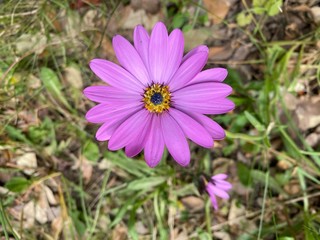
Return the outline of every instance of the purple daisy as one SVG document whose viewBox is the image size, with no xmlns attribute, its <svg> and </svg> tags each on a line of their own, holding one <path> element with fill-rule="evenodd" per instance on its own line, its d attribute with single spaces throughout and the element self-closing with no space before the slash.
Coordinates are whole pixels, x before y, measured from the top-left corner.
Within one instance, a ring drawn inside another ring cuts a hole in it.
<svg viewBox="0 0 320 240">
<path fill-rule="evenodd" d="M 229 199 L 229 194 L 226 192 L 229 191 L 232 187 L 232 185 L 228 182 L 224 180 L 229 176 L 225 174 L 218 174 L 210 178 L 209 181 L 206 181 L 206 191 L 207 191 L 209 195 L 213 206 L 215 210 L 218 210 L 218 206 L 216 196 L 217 196 L 223 199 Z"/>
<path fill-rule="evenodd" d="M 207 62 L 209 49 L 203 45 L 196 47 L 183 57 L 184 43 L 183 33 L 178 29 L 173 30 L 169 36 L 165 24 L 158 22 L 154 27 L 150 36 L 142 26 L 138 25 L 134 31 L 134 47 L 128 40 L 117 34 L 113 39 L 113 45 L 116 56 L 121 66 L 115 64 L 109 61 L 101 59 L 93 59 L 90 63 L 91 70 L 100 78 L 108 84 L 108 86 L 95 86 L 87 87 L 84 91 L 84 95 L 91 100 L 100 103 L 87 112 L 86 118 L 89 122 L 102 124 L 95 135 L 98 141 L 108 141 L 108 149 L 114 151 L 125 147 L 125 152 L 128 157 L 132 157 L 144 150 L 144 156 L 147 163 L 150 167 L 154 167 L 158 164 L 162 157 L 165 146 L 176 162 L 183 166 L 189 165 L 190 159 L 190 152 L 187 138 L 201 146 L 208 148 L 212 148 L 214 139 L 219 140 L 225 137 L 224 131 L 219 125 L 204 114 L 220 114 L 228 112 L 234 108 L 234 103 L 226 98 L 231 92 L 233 88 L 221 82 L 227 77 L 227 69 L 217 68 L 201 71 Z"/>
</svg>

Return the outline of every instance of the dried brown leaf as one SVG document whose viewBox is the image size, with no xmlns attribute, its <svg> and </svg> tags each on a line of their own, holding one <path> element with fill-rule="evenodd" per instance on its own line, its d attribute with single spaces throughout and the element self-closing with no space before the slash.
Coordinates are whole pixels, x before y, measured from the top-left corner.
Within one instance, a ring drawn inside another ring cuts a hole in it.
<svg viewBox="0 0 320 240">
<path fill-rule="evenodd" d="M 205 204 L 204 203 L 203 199 L 202 199 L 198 197 L 192 196 L 188 196 L 183 198 L 182 197 L 181 201 L 186 208 L 191 212 L 197 212 L 203 209 Z"/>
<path fill-rule="evenodd" d="M 117 240 L 125 240 L 127 239 L 128 231 L 128 230 L 125 226 L 121 225 L 117 225 L 113 231 L 112 232 L 112 239 Z"/>
<path fill-rule="evenodd" d="M 208 16 L 211 21 L 215 24 L 218 24 L 223 21 L 224 17 L 225 18 L 229 11 L 230 6 L 230 2 L 227 0 L 204 0 L 204 5 L 205 7 L 208 11 Z"/>
<path fill-rule="evenodd" d="M 77 67 L 73 66 L 69 66 L 64 69 L 64 78 L 69 85 L 78 89 L 82 89 L 83 87 L 83 81 L 80 70 Z"/>
<path fill-rule="evenodd" d="M 35 170 L 37 167 L 37 161 L 36 154 L 33 152 L 28 152 L 18 157 L 16 160 L 17 165 L 23 169 L 24 169 L 23 171 L 25 174 L 30 175 L 34 174 Z"/>
</svg>

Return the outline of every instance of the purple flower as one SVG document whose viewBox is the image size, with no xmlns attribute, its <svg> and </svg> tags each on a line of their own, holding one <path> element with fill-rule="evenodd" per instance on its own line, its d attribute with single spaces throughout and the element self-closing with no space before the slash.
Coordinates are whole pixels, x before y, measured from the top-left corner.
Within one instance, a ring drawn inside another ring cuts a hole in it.
<svg viewBox="0 0 320 240">
<path fill-rule="evenodd" d="M 91 86 L 84 90 L 85 96 L 91 100 L 100 103 L 87 112 L 86 117 L 89 122 L 96 123 L 102 123 L 96 134 L 97 141 L 108 141 L 108 149 L 114 151 L 125 147 L 125 152 L 128 157 L 132 157 L 144 150 L 144 154 L 147 164 L 151 167 L 155 167 L 161 159 L 165 146 L 176 162 L 183 166 L 189 165 L 190 159 L 190 152 L 187 138 L 204 147 L 212 148 L 214 139 L 223 139 L 225 135 L 224 131 L 219 125 L 204 114 L 219 114 L 228 112 L 234 108 L 234 103 L 226 98 L 231 92 L 233 88 L 221 82 L 227 77 L 227 70 L 219 67 L 200 72 L 207 62 L 208 54 L 208 48 L 203 45 L 196 47 L 183 57 L 184 45 L 183 33 L 178 29 L 173 30 L 169 36 L 165 25 L 159 21 L 154 27 L 150 36 L 142 26 L 137 26 L 134 31 L 134 45 L 118 34 L 113 39 L 113 45 L 116 56 L 121 66 L 115 64 L 109 61 L 101 59 L 93 59 L 90 63 L 90 67 L 95 74 L 109 85 L 107 86 Z"/>
<path fill-rule="evenodd" d="M 209 181 L 206 181 L 206 191 L 207 191 L 209 195 L 213 206 L 216 211 L 218 208 L 218 206 L 216 196 L 217 196 L 223 199 L 229 199 L 229 194 L 226 192 L 229 191 L 232 187 L 232 185 L 228 182 L 224 180 L 229 176 L 225 174 L 218 174 L 210 178 Z"/>
</svg>

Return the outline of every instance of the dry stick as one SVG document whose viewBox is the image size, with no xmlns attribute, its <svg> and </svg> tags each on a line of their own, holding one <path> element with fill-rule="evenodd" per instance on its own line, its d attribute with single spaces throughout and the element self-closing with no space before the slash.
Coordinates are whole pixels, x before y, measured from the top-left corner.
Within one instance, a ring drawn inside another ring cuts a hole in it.
<svg viewBox="0 0 320 240">
<path fill-rule="evenodd" d="M 36 9 L 28 12 L 18 13 L 14 13 L 14 17 L 24 16 L 33 15 L 37 13 L 38 9 Z M 8 14 L 6 15 L 2 15 L 1 14 L 0 19 L 12 17 L 12 14 Z"/>
<path fill-rule="evenodd" d="M 174 221 L 175 209 L 170 203 L 169 207 L 168 216 L 168 223 L 170 235 L 170 239 L 174 239 Z M 167 182 L 167 183 L 169 187 L 169 201 L 172 201 L 174 197 L 172 189 L 172 178 L 169 178 Z"/>
</svg>

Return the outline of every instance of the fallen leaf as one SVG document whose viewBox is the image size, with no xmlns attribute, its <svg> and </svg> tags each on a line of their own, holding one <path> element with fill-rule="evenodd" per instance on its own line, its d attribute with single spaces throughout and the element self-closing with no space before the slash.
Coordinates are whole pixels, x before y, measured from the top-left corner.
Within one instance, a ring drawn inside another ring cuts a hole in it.
<svg viewBox="0 0 320 240">
<path fill-rule="evenodd" d="M 37 89 L 41 87 L 41 80 L 32 74 L 29 74 L 27 78 L 27 82 L 29 87 L 33 89 Z"/>
<path fill-rule="evenodd" d="M 293 110 L 296 109 L 297 103 L 298 105 L 298 100 L 293 94 L 289 93 L 285 92 L 287 93 L 284 93 L 284 101 L 286 105 L 286 106 L 289 110 Z"/>
<path fill-rule="evenodd" d="M 59 235 L 61 234 L 63 227 L 63 218 L 60 216 L 54 219 L 53 220 L 51 224 L 51 230 L 53 231 L 51 231 L 54 237 L 52 238 L 55 239 L 59 239 Z"/>
<path fill-rule="evenodd" d="M 79 12 L 75 11 L 67 11 L 69 12 L 64 12 L 60 14 L 65 16 L 62 18 L 63 24 L 62 24 L 67 34 L 67 36 L 69 36 L 73 38 L 77 38 L 78 37 L 80 32 L 81 32 L 81 21 Z"/>
<path fill-rule="evenodd" d="M 81 31 L 89 30 L 95 28 L 97 23 L 97 18 L 99 15 L 99 10 L 97 9 L 91 9 L 87 11 L 83 17 L 81 29 Z"/>
<path fill-rule="evenodd" d="M 311 8 L 311 12 L 313 16 L 314 20 L 316 23 L 320 23 L 320 7 L 318 6 L 313 7 Z"/>
<path fill-rule="evenodd" d="M 140 235 L 144 235 L 148 233 L 149 233 L 149 231 L 144 225 L 141 221 L 139 221 L 135 223 L 135 228 L 138 234 Z"/>
<path fill-rule="evenodd" d="M 82 176 L 84 180 L 85 183 L 88 183 L 90 180 L 92 176 L 93 171 L 93 167 L 91 163 L 83 156 L 81 156 L 81 160 L 78 160 L 74 166 L 71 168 L 76 169 L 80 168 L 81 172 L 82 172 Z"/>
<path fill-rule="evenodd" d="M 35 189 L 38 193 L 38 197 L 36 202 L 35 205 L 35 217 L 37 221 L 41 224 L 44 224 L 48 222 L 48 213 L 50 212 L 50 208 L 45 188 L 46 186 L 42 184 L 40 185 L 38 185 Z"/>
<path fill-rule="evenodd" d="M 292 164 L 288 161 L 283 159 L 283 160 L 278 161 L 277 166 L 278 167 L 283 170 L 286 170 L 292 167 Z"/>
<path fill-rule="evenodd" d="M 307 139 L 305 139 L 309 146 L 310 145 L 312 147 L 318 146 L 320 143 L 320 134 L 318 133 L 313 133 L 309 134 L 306 138 Z"/>
<path fill-rule="evenodd" d="M 298 181 L 294 179 L 295 180 L 292 180 L 287 184 L 284 186 L 284 190 L 289 194 L 291 195 L 295 195 L 301 193 L 301 189 L 300 185 Z"/>
<path fill-rule="evenodd" d="M 128 233 L 128 229 L 125 226 L 119 225 L 118 224 L 112 232 L 112 236 L 111 239 L 118 240 L 126 240 L 127 238 Z"/>
<path fill-rule="evenodd" d="M 248 44 L 244 45 L 240 45 L 242 46 L 236 48 L 235 51 L 235 52 L 232 58 L 233 61 L 239 61 L 247 59 L 247 57 L 249 54 L 251 50 L 252 44 Z"/>
<path fill-rule="evenodd" d="M 146 12 L 150 13 L 151 14 L 157 14 L 155 13 L 159 12 L 160 8 L 160 0 L 142 0 L 142 8 L 146 10 Z"/>
<path fill-rule="evenodd" d="M 84 182 L 87 183 L 91 180 L 92 175 L 93 171 L 93 168 L 89 161 L 83 161 L 82 164 L 81 169 L 82 171 L 82 175 L 84 179 Z"/>
<path fill-rule="evenodd" d="M 188 51 L 197 46 L 200 45 L 204 44 L 204 43 L 210 36 L 212 34 L 210 30 L 204 28 L 200 28 L 198 29 L 192 29 L 188 31 L 184 34 L 185 44 L 185 51 Z"/>
<path fill-rule="evenodd" d="M 298 127 L 302 130 L 306 130 L 315 127 L 320 124 L 320 99 L 316 99 L 315 97 L 309 100 L 299 101 L 301 102 L 297 104 L 297 108 L 295 110 L 298 120 Z"/>
<path fill-rule="evenodd" d="M 209 57 L 208 57 L 210 61 L 221 61 L 230 59 L 234 51 L 230 46 L 219 46 L 215 47 L 210 47 L 209 50 Z"/>
<path fill-rule="evenodd" d="M 222 231 L 218 232 L 214 232 L 213 235 L 215 238 L 215 239 L 226 240 L 231 240 L 231 239 L 230 235 L 226 232 Z"/>
<path fill-rule="evenodd" d="M 237 218 L 245 214 L 245 207 L 243 206 L 244 205 L 238 204 L 236 199 L 233 199 L 231 203 L 231 206 L 229 212 L 228 218 L 229 224 L 230 226 L 235 225 L 239 225 L 241 224 Z"/>
<path fill-rule="evenodd" d="M 22 34 L 19 38 L 16 39 L 16 48 L 18 53 L 22 54 L 33 49 L 36 54 L 41 54 L 45 48 L 46 47 L 47 39 L 45 35 L 38 32 L 39 33 L 31 34 L 25 34 L 27 33 Z"/>
<path fill-rule="evenodd" d="M 37 163 L 36 154 L 32 152 L 28 152 L 30 153 L 26 153 L 21 156 L 19 156 L 16 160 L 17 165 L 22 168 L 26 168 L 23 171 L 24 173 L 28 175 L 32 175 L 37 167 Z"/>
<path fill-rule="evenodd" d="M 24 228 L 30 228 L 34 226 L 35 220 L 35 205 L 33 201 L 31 201 L 24 205 L 23 210 L 23 214 L 24 220 L 23 224 Z"/>
<path fill-rule="evenodd" d="M 57 203 L 57 201 L 52 191 L 49 187 L 45 186 L 43 187 L 44 189 L 44 191 L 46 195 L 46 197 L 48 201 L 51 205 L 56 205 Z"/>
<path fill-rule="evenodd" d="M 137 10 L 141 8 L 142 6 L 142 0 L 131 0 L 130 3 L 131 7 L 135 10 Z"/>
<path fill-rule="evenodd" d="M 77 88 L 78 89 L 82 89 L 83 87 L 83 81 L 80 70 L 77 67 L 73 66 L 69 66 L 64 69 L 64 78 L 68 84 L 69 84 L 73 87 Z"/>
<path fill-rule="evenodd" d="M 39 204 L 36 204 L 35 211 L 35 218 L 40 224 L 44 224 L 47 223 L 48 219 L 46 212 L 47 209 L 43 209 Z"/>
<path fill-rule="evenodd" d="M 183 198 L 182 197 L 181 201 L 186 208 L 191 212 L 197 212 L 203 209 L 205 204 L 204 203 L 203 199 L 202 199 L 198 197 L 192 196 L 188 196 Z"/>
<path fill-rule="evenodd" d="M 208 10 L 208 14 L 209 20 L 213 22 L 214 24 L 218 24 L 223 21 L 227 14 L 228 14 L 231 3 L 227 0 L 204 0 L 204 5 L 207 10 Z"/>
<path fill-rule="evenodd" d="M 128 6 L 123 9 L 123 11 L 121 15 L 123 16 L 119 23 L 119 26 L 124 29 L 134 29 L 136 25 L 142 24 L 147 30 L 151 30 L 156 23 L 160 20 L 160 14 L 151 15 L 146 13 L 145 9 L 140 9 L 136 11 L 135 11 L 129 6 Z"/>
<path fill-rule="evenodd" d="M 51 222 L 58 217 L 62 216 L 61 215 L 61 207 L 59 206 L 55 206 L 57 207 L 50 207 L 50 209 L 47 213 L 48 218 L 48 222 Z"/>
</svg>

